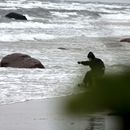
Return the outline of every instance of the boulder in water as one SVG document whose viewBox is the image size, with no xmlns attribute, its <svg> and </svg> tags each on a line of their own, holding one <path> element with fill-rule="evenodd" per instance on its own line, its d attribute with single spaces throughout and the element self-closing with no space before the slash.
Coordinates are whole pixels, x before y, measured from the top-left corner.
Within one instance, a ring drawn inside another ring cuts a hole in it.
<svg viewBox="0 0 130 130">
<path fill-rule="evenodd" d="M 121 42 L 126 42 L 130 43 L 130 38 L 125 38 L 121 40 L 119 41 Z"/>
<path fill-rule="evenodd" d="M 45 68 L 41 63 L 41 62 L 36 59 L 33 58 L 28 55 L 19 53 L 15 53 L 8 55 L 4 57 L 3 58 L 1 61 L 0 66 L 3 67 L 7 67 L 22 68 Z"/>
<path fill-rule="evenodd" d="M 10 13 L 9 12 L 6 16 L 5 14 L 5 17 L 10 18 L 12 18 L 18 20 L 27 20 L 27 19 L 24 15 L 13 12 Z"/>
<path fill-rule="evenodd" d="M 63 47 L 59 47 L 58 49 L 63 50 L 67 50 L 67 49 Z"/>
</svg>

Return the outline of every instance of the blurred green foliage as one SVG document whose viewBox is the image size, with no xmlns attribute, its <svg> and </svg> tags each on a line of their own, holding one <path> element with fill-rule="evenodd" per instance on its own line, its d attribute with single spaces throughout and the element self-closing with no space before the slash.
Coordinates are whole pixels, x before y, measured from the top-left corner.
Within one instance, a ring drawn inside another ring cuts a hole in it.
<svg viewBox="0 0 130 130">
<path fill-rule="evenodd" d="M 103 78 L 97 79 L 94 80 L 92 85 L 90 86 L 88 86 L 85 88 L 89 87 L 89 90 L 83 93 L 78 94 L 74 95 L 71 96 L 68 102 L 67 107 L 68 112 L 76 114 L 86 113 L 90 113 L 108 111 L 114 111 L 118 113 L 130 113 L 130 71 L 125 72 L 118 74 L 113 74 L 105 75 Z"/>
</svg>

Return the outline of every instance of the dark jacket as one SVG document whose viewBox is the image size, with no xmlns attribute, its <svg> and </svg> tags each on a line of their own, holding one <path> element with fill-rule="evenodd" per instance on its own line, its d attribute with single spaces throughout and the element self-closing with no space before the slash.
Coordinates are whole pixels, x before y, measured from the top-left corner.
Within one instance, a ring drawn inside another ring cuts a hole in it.
<svg viewBox="0 0 130 130">
<path fill-rule="evenodd" d="M 98 58 L 95 58 L 90 61 L 81 61 L 80 63 L 84 65 L 86 65 L 90 67 L 92 71 L 98 71 L 98 72 L 102 71 L 104 74 L 105 68 L 105 66 L 102 60 Z"/>
</svg>

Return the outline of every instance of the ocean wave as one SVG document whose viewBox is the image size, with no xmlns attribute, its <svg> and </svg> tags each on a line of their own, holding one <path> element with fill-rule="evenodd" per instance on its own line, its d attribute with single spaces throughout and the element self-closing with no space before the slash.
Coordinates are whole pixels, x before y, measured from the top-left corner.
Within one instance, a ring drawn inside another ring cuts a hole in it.
<svg viewBox="0 0 130 130">
<path fill-rule="evenodd" d="M 5 42 L 10 42 L 25 41 L 29 41 L 42 40 L 46 40 L 55 39 L 56 37 L 56 36 L 45 34 L 44 33 L 32 34 L 26 33 L 28 34 L 23 33 L 19 34 L 12 34 L 14 35 L 7 33 L 5 34 L 1 34 L 1 36 L 0 41 Z"/>
<path fill-rule="evenodd" d="M 0 28 L 3 29 L 9 29 L 7 28 L 12 29 L 22 29 L 31 28 L 31 29 L 35 28 L 33 29 L 38 28 L 42 29 L 53 28 L 84 28 L 84 26 L 79 24 L 74 23 L 66 24 L 61 24 L 53 23 L 55 24 L 52 23 L 50 24 L 38 22 L 34 22 L 30 21 L 31 22 L 16 22 L 4 23 L 0 23 Z"/>
<path fill-rule="evenodd" d="M 39 8 L 51 10 L 51 9 L 66 10 L 86 10 L 100 12 L 104 9 L 104 11 L 114 11 L 114 10 L 118 11 L 126 9 L 129 9 L 130 7 L 130 5 L 125 5 L 121 4 L 123 5 L 117 4 L 109 4 L 97 3 L 83 2 L 85 3 L 79 2 L 61 2 L 63 1 L 55 3 L 56 2 L 53 2 L 36 0 L 30 1 L 25 0 L 21 1 L 23 0 L 16 1 L 18 0 L 11 1 L 13 0 L 9 0 L 5 2 L 0 2 L 0 8 L 2 9 L 6 8 L 7 10 L 7 8 L 18 9 L 18 8 L 23 9 L 32 9 Z"/>
<path fill-rule="evenodd" d="M 75 12 L 63 12 L 59 11 L 61 12 L 52 11 L 51 13 L 53 16 L 62 17 L 66 18 L 69 17 L 77 16 L 78 14 Z"/>
<path fill-rule="evenodd" d="M 124 21 L 129 21 L 130 19 L 130 15 L 129 14 L 125 14 L 122 13 L 118 14 L 113 14 L 107 15 L 103 14 L 102 16 L 104 20 L 105 18 L 108 22 L 108 20 L 113 21 L 121 21 L 119 22 Z"/>
<path fill-rule="evenodd" d="M 9 0 L 5 2 L 0 2 L 0 9 L 6 11 L 4 10 L 8 10 L 6 12 L 10 10 L 15 10 L 22 13 L 27 15 L 29 20 L 39 20 L 44 21 L 45 19 L 52 20 L 56 18 L 67 18 L 71 19 L 73 18 L 84 17 L 92 19 L 94 18 L 95 19 L 102 17 L 102 14 L 130 14 L 130 5 L 111 4 L 96 3 L 84 2 L 85 3 L 79 2 L 57 2 L 43 1 L 45 2 L 38 0 L 37 1 L 35 0 L 29 1 L 25 0 L 15 1 L 17 0 L 10 1 L 12 0 Z"/>
</svg>

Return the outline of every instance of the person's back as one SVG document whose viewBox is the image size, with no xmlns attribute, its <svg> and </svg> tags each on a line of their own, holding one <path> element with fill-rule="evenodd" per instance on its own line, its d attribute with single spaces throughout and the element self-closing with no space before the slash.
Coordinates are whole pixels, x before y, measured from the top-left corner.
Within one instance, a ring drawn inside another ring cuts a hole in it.
<svg viewBox="0 0 130 130">
<path fill-rule="evenodd" d="M 89 65 L 92 70 L 92 71 L 103 72 L 103 74 L 105 70 L 105 66 L 102 60 L 98 58 L 96 58 L 92 59 L 90 62 L 89 60 Z"/>
</svg>

